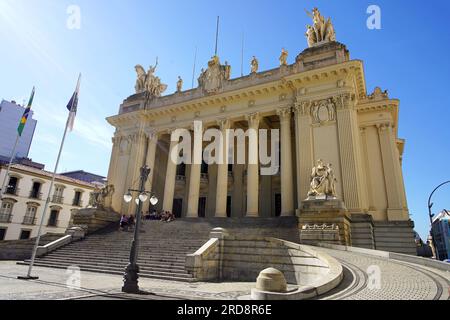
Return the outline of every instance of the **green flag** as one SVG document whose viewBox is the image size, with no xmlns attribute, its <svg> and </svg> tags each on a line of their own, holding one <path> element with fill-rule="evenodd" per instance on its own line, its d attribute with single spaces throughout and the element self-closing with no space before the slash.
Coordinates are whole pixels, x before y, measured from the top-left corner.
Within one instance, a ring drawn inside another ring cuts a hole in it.
<svg viewBox="0 0 450 320">
<path fill-rule="evenodd" d="M 26 123 L 29 115 L 31 111 L 31 108 L 33 101 L 35 93 L 35 89 L 34 86 L 28 103 L 28 104 L 20 121 L 18 129 L 17 128 L 19 136 L 23 135 L 22 134 Z"/>
</svg>

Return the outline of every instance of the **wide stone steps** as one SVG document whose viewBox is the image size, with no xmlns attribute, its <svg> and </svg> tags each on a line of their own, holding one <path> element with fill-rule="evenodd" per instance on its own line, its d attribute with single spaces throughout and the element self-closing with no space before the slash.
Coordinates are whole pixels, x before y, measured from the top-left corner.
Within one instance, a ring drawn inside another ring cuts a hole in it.
<svg viewBox="0 0 450 320">
<path fill-rule="evenodd" d="M 296 228 L 297 219 L 252 219 L 248 218 L 228 219 L 217 219 L 182 219 L 169 223 L 165 223 L 157 221 L 145 221 L 141 226 L 138 263 L 140 268 L 139 276 L 166 280 L 183 281 L 195 281 L 185 268 L 186 255 L 194 253 L 208 241 L 210 232 L 213 228 L 220 227 L 228 229 L 232 234 L 241 235 L 283 238 L 287 240 L 295 239 L 295 235 L 291 231 Z M 111 225 L 110 227 L 88 236 L 83 240 L 68 245 L 37 259 L 34 265 L 43 267 L 64 268 L 71 266 L 76 266 L 85 271 L 123 275 L 128 262 L 134 231 L 118 231 L 118 225 Z M 21 264 L 28 264 L 27 260 Z"/>
<path fill-rule="evenodd" d="M 195 281 L 190 274 L 186 273 L 160 272 L 154 271 L 140 266 L 141 272 L 140 270 L 139 276 L 145 278 L 151 278 L 164 280 L 181 281 Z M 86 265 L 80 264 L 82 265 L 76 265 L 83 271 L 111 274 L 122 275 L 124 274 L 124 267 L 119 266 L 115 267 L 114 266 L 102 267 L 98 266 Z M 47 267 L 61 269 L 66 269 L 74 264 L 66 263 L 56 263 L 41 261 L 36 261 L 34 265 L 40 267 Z M 28 265 L 28 262 L 21 262 L 17 264 Z"/>
<path fill-rule="evenodd" d="M 99 259 L 92 260 L 92 258 L 84 257 L 55 257 L 45 257 L 45 259 L 36 259 L 36 261 L 55 262 L 55 263 L 64 262 L 70 263 L 74 264 L 72 265 L 89 263 L 101 265 L 103 264 L 110 265 L 127 265 L 129 261 L 126 259 L 109 259 L 105 258 L 103 259 L 97 258 Z M 168 268 L 172 270 L 179 270 L 184 271 L 185 269 L 184 262 L 169 262 L 151 261 L 144 259 L 138 259 L 138 264 L 142 264 L 146 267 L 164 270 Z"/>
<path fill-rule="evenodd" d="M 50 260 L 55 260 L 78 261 L 93 261 L 91 260 L 100 261 L 120 262 L 123 261 L 129 262 L 129 257 L 124 255 L 125 256 L 101 256 L 73 255 L 63 255 L 59 254 L 57 255 L 50 255 L 41 259 Z M 170 258 L 148 257 L 139 257 L 138 261 L 147 264 L 173 265 L 180 265 L 184 266 L 185 262 L 185 258 Z"/>
<path fill-rule="evenodd" d="M 93 261 L 76 261 L 78 262 L 67 260 L 49 260 L 45 259 L 43 260 L 37 259 L 35 263 L 49 264 L 53 265 L 72 266 L 76 266 L 80 268 L 84 267 L 91 268 L 100 268 L 104 270 L 119 270 L 124 272 L 125 268 L 128 264 L 128 261 L 119 262 L 115 262 L 109 261 L 105 262 Z M 140 266 L 140 270 L 150 273 L 158 274 L 163 275 L 168 275 L 172 274 L 181 277 L 179 276 L 189 275 L 182 266 L 182 268 L 174 266 L 158 267 L 142 263 L 138 266 Z M 28 260 L 23 263 L 28 264 L 29 262 Z"/>
</svg>

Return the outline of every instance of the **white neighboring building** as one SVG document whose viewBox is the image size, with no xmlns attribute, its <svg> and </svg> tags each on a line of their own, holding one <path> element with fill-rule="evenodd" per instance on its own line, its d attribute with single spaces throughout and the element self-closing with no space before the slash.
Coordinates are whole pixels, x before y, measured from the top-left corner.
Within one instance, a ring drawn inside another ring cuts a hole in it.
<svg viewBox="0 0 450 320">
<path fill-rule="evenodd" d="M 52 174 L 46 171 L 18 164 L 14 164 L 11 169 L 10 176 L 6 191 L 1 201 L 0 212 L 0 240 L 11 240 L 26 239 L 37 236 L 38 228 L 42 215 L 45 204 L 45 199 L 48 193 L 51 182 Z M 72 212 L 77 209 L 88 206 L 91 194 L 95 189 L 95 185 L 90 183 L 61 175 L 57 175 L 54 186 L 49 207 L 46 213 L 42 234 L 49 233 L 64 233 L 69 226 L 72 216 Z M 0 168 L 0 181 L 2 181 L 6 173 L 6 165 Z"/>
<path fill-rule="evenodd" d="M 26 107 L 19 105 L 14 102 L 10 102 L 3 100 L 0 105 L 0 155 L 8 158 L 9 159 L 13 150 L 17 135 L 17 129 Z M 33 111 L 31 111 L 18 145 L 16 151 L 15 157 L 20 158 L 27 158 L 28 156 L 37 123 L 37 121 L 33 119 Z"/>
</svg>

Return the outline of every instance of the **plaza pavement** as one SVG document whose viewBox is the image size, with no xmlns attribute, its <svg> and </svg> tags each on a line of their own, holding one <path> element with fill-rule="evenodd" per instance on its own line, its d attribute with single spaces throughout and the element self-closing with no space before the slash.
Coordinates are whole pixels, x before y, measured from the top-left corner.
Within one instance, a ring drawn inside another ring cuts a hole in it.
<svg viewBox="0 0 450 320">
<path fill-rule="evenodd" d="M 25 281 L 16 278 L 27 273 L 28 267 L 18 265 L 12 261 L 2 261 L 0 265 L 0 300 L 54 300 L 77 299 L 142 299 L 149 300 L 180 299 L 203 300 L 236 300 L 243 297 L 248 297 L 255 283 L 193 283 L 141 278 L 139 282 L 140 288 L 149 294 L 143 295 L 127 295 L 121 293 L 122 281 L 122 276 L 80 271 L 80 288 L 72 288 L 74 273 L 61 269 L 35 267 L 32 274 L 39 276 L 39 280 Z M 320 299 L 343 300 L 449 300 L 450 288 L 450 272 L 376 256 L 322 248 L 318 248 L 334 257 L 344 265 L 345 278 L 341 285 Z M 379 275 L 370 274 L 374 270 L 378 270 Z"/>
</svg>

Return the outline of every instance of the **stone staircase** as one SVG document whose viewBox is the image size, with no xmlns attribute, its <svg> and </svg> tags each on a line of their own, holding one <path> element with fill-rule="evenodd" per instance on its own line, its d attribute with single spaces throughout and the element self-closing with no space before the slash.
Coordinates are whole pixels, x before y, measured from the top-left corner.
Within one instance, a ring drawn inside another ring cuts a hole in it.
<svg viewBox="0 0 450 320">
<path fill-rule="evenodd" d="M 25 240 L 14 240 L 0 241 L 0 260 L 18 260 L 29 259 L 30 257 L 36 241 L 36 238 L 32 238 Z M 57 234 L 50 233 L 43 235 L 40 239 L 39 245 L 42 246 L 46 245 L 64 236 L 63 234 Z"/>
<path fill-rule="evenodd" d="M 218 227 L 223 227 L 235 234 L 252 235 L 281 238 L 286 240 L 298 242 L 298 234 L 297 219 L 293 217 L 278 219 L 254 219 L 250 218 L 228 219 L 182 219 L 169 223 L 157 221 L 145 221 L 141 227 L 139 254 L 140 277 L 180 281 L 196 281 L 186 270 L 185 265 L 186 255 L 194 252 L 207 242 L 211 229 Z M 61 268 L 65 269 L 70 266 L 76 266 L 85 271 L 123 275 L 125 268 L 128 264 L 133 232 L 122 232 L 114 225 L 88 236 L 84 240 L 72 243 L 37 259 L 34 265 L 44 267 Z M 18 262 L 27 265 L 29 261 Z"/>
</svg>

